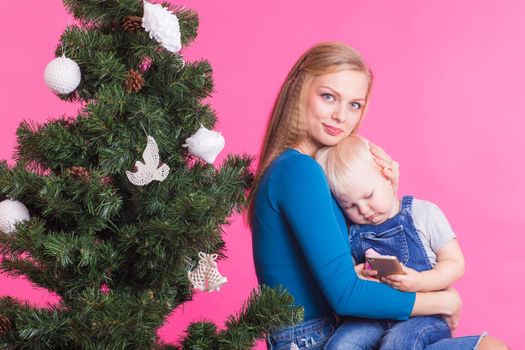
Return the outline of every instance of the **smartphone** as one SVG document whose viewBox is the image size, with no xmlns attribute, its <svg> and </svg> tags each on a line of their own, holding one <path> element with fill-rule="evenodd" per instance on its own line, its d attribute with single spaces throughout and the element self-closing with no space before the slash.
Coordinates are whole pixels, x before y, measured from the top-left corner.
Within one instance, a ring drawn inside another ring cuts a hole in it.
<svg viewBox="0 0 525 350">
<path fill-rule="evenodd" d="M 399 261 L 396 256 L 380 256 L 378 257 L 366 257 L 366 260 L 372 268 L 372 269 L 377 270 L 378 274 L 374 277 L 380 279 L 386 276 L 396 274 L 401 275 L 405 274 Z"/>
</svg>

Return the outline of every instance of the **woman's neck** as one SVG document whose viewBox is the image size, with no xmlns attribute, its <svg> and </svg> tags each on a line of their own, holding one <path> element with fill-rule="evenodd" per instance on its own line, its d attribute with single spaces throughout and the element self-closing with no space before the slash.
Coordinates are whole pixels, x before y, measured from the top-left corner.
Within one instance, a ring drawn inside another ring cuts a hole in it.
<svg viewBox="0 0 525 350">
<path fill-rule="evenodd" d="M 312 157 L 315 157 L 316 152 L 321 148 L 311 143 L 305 142 L 303 142 L 293 147 L 296 150 L 301 153 L 308 155 Z"/>
</svg>

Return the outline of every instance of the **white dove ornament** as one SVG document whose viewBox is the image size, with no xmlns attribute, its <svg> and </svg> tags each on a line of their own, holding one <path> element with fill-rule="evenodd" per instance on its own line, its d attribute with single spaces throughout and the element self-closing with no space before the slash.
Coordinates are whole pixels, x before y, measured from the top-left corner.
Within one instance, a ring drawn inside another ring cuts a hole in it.
<svg viewBox="0 0 525 350">
<path fill-rule="evenodd" d="M 161 181 L 165 180 L 169 172 L 169 168 L 167 164 L 163 164 L 159 168 L 160 161 L 158 145 L 153 137 L 148 135 L 147 138 L 147 145 L 143 153 L 143 157 L 144 163 L 137 161 L 135 163 L 137 170 L 136 172 L 125 171 L 129 181 L 135 185 L 142 186 L 149 184 L 152 180 Z"/>
<path fill-rule="evenodd" d="M 210 164 L 214 162 L 218 154 L 221 152 L 225 145 L 225 139 L 219 132 L 211 131 L 206 128 L 201 126 L 195 134 L 185 140 L 186 142 L 182 147 L 188 147 L 189 152 L 193 155 L 198 157 Z"/>
</svg>

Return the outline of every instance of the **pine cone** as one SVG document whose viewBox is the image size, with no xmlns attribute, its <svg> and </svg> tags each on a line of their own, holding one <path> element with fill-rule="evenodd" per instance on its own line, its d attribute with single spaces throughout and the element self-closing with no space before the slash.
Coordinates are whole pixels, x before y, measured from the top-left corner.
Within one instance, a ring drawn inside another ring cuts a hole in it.
<svg viewBox="0 0 525 350">
<path fill-rule="evenodd" d="M 0 338 L 3 338 L 11 329 L 11 322 L 9 318 L 3 315 L 0 315 Z"/>
<path fill-rule="evenodd" d="M 138 71 L 134 69 L 130 69 L 129 71 L 128 69 L 128 75 L 124 84 L 124 86 L 127 92 L 139 92 L 142 88 L 144 85 L 144 80 L 142 74 Z"/>
<path fill-rule="evenodd" d="M 142 28 L 142 18 L 137 16 L 126 16 L 123 21 L 122 26 L 124 30 L 124 31 L 131 32 L 138 30 Z"/>
<path fill-rule="evenodd" d="M 85 168 L 81 166 L 72 166 L 68 171 L 69 175 L 74 178 L 80 179 L 84 181 L 85 181 L 89 180 L 90 176 L 89 171 Z"/>
</svg>

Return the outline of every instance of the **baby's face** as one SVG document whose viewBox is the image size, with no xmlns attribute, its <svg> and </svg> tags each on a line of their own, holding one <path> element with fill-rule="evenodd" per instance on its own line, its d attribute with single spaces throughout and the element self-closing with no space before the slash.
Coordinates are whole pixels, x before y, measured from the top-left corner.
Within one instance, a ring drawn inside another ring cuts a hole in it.
<svg viewBox="0 0 525 350">
<path fill-rule="evenodd" d="M 354 184 L 346 186 L 343 196 L 338 196 L 337 200 L 343 210 L 347 216 L 353 223 L 377 225 L 396 215 L 399 209 L 399 205 L 392 186 L 390 182 L 376 169 L 371 169 L 363 173 L 361 177 L 362 181 L 356 181 Z"/>
</svg>

